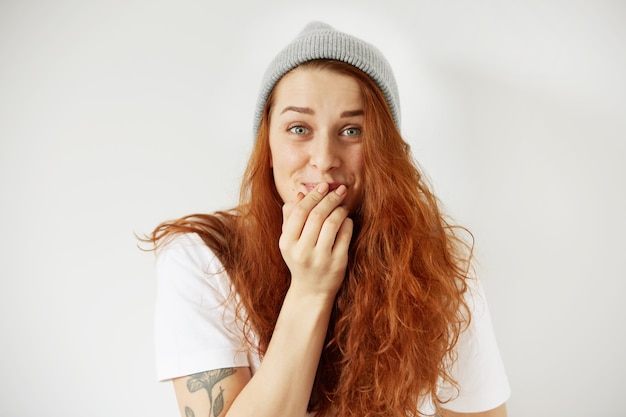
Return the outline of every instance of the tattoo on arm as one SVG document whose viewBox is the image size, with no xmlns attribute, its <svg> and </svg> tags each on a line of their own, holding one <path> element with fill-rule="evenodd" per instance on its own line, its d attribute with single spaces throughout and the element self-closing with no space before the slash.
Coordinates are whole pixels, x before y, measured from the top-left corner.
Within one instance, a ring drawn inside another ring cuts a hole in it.
<svg viewBox="0 0 626 417">
<path fill-rule="evenodd" d="M 237 370 L 232 368 L 226 368 L 224 369 L 213 370 L 192 375 L 191 375 L 187 381 L 187 389 L 192 393 L 204 389 L 207 393 L 209 399 L 210 407 L 209 417 L 210 417 L 211 413 L 214 417 L 218 417 L 222 412 L 224 407 L 223 388 L 219 385 L 219 392 L 215 398 L 213 398 L 213 389 L 219 381 L 237 372 Z M 193 410 L 189 407 L 185 407 L 185 417 L 195 417 Z"/>
</svg>

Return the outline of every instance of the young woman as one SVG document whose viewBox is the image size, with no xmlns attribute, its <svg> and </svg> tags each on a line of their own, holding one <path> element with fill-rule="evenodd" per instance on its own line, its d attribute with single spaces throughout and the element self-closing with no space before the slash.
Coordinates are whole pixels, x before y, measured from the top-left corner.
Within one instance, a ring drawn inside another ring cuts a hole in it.
<svg viewBox="0 0 626 417">
<path fill-rule="evenodd" d="M 448 415 L 506 416 L 505 403 L 510 391 L 479 282 L 470 275 L 471 246 L 462 239 L 463 229 L 448 224 L 438 207 L 438 202 L 419 172 L 399 131 L 400 112 L 396 84 L 387 61 L 374 46 L 319 22 L 311 23 L 272 62 L 263 81 L 255 122 L 256 141 L 243 181 L 240 204 L 231 211 L 189 216 L 159 225 L 149 237 L 157 249 L 156 349 L 159 380 L 172 380 L 182 416 L 389 416 Z"/>
</svg>

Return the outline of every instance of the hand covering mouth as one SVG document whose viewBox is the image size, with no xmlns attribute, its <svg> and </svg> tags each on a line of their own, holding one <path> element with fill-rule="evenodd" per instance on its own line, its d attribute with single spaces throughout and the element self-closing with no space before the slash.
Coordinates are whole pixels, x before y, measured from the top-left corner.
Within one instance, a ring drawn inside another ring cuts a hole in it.
<svg viewBox="0 0 626 417">
<path fill-rule="evenodd" d="M 307 192 L 309 192 L 315 188 L 316 188 L 319 183 L 325 181 L 321 181 L 319 182 L 313 182 L 303 183 L 304 187 L 306 188 Z M 339 182 L 327 182 L 329 185 L 329 191 L 333 191 L 343 184 Z"/>
</svg>

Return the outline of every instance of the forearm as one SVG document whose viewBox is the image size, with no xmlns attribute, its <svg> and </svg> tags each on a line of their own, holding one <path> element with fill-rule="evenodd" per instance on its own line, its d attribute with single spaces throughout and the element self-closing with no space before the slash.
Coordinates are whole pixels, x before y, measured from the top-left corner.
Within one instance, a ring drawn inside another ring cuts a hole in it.
<svg viewBox="0 0 626 417">
<path fill-rule="evenodd" d="M 260 367 L 252 378 L 235 399 L 227 415 L 231 417 L 254 415 L 258 417 L 269 416 L 304 416 L 310 396 L 326 333 L 333 300 L 300 294 L 290 289 L 286 296 L 271 340 Z"/>
<path fill-rule="evenodd" d="M 295 201 L 283 205 L 283 228 L 278 244 L 284 260 L 291 274 L 291 284 L 283 303 L 271 340 L 260 367 L 234 400 L 227 416 L 232 417 L 282 417 L 304 417 L 310 397 L 324 342 L 335 296 L 345 275 L 349 248 L 354 224 L 348 217 L 349 210 L 340 205 L 346 194 L 346 186 L 341 186 L 331 193 L 328 183 L 321 183 L 305 196 L 300 192 Z"/>
</svg>

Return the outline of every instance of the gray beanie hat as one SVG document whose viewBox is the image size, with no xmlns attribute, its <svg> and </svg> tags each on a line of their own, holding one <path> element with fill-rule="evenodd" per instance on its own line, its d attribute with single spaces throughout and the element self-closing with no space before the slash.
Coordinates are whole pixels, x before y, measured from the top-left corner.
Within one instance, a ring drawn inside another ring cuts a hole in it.
<svg viewBox="0 0 626 417">
<path fill-rule="evenodd" d="M 322 22 L 310 22 L 300 34 L 277 55 L 270 64 L 263 78 L 260 92 L 256 106 L 254 122 L 254 131 L 255 137 L 258 131 L 266 102 L 271 92 L 280 79 L 287 73 L 299 65 L 311 60 L 322 59 L 330 59 L 344 62 L 354 66 L 368 75 L 377 85 L 383 93 L 397 127 L 400 128 L 400 112 L 399 95 L 395 79 L 390 65 L 380 51 L 374 46 L 355 37 L 341 32 Z"/>
</svg>

